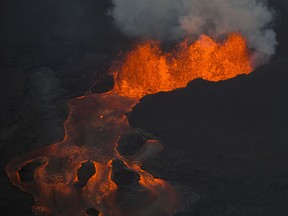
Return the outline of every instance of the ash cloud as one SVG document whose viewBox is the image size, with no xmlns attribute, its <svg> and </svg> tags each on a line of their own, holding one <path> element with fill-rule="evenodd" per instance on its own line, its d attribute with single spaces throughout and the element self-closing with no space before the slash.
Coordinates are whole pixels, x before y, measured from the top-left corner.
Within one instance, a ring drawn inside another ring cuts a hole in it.
<svg viewBox="0 0 288 216">
<path fill-rule="evenodd" d="M 129 36 L 145 38 L 152 38 L 160 40 L 169 40 L 180 39 L 188 36 L 195 39 L 203 33 L 218 38 L 222 38 L 230 32 L 239 32 L 247 39 L 249 47 L 254 51 L 254 56 L 257 61 L 262 60 L 274 54 L 277 43 L 276 39 L 276 35 L 271 26 L 275 16 L 274 10 L 268 8 L 266 0 L 113 0 L 114 7 L 109 12 L 115 20 L 115 24 L 120 28 L 123 33 Z"/>
</svg>

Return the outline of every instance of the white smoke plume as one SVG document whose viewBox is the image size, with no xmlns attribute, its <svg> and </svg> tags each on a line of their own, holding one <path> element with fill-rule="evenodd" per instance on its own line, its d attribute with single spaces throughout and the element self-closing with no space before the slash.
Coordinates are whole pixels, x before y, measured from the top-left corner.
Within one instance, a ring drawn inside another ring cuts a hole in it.
<svg viewBox="0 0 288 216">
<path fill-rule="evenodd" d="M 180 39 L 189 36 L 199 36 L 203 33 L 217 38 L 221 38 L 231 32 L 239 32 L 247 39 L 249 48 L 253 49 L 257 58 L 261 57 L 268 57 L 274 54 L 277 43 L 275 33 L 271 27 L 274 17 L 274 11 L 268 8 L 266 0 L 112 0 L 114 5 L 110 12 L 114 19 L 116 24 L 125 35 L 136 37 L 152 38 L 162 40 Z"/>
</svg>

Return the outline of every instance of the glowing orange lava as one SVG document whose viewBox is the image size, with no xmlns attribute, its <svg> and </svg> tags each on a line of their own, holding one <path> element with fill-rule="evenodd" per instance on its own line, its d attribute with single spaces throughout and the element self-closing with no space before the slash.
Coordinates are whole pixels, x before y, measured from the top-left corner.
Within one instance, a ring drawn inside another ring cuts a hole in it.
<svg viewBox="0 0 288 216">
<path fill-rule="evenodd" d="M 171 53 L 164 53 L 160 50 L 159 43 L 154 41 L 149 41 L 139 44 L 128 53 L 123 63 L 118 70 L 113 71 L 115 79 L 115 86 L 114 91 L 120 95 L 135 98 L 140 98 L 148 94 L 154 94 L 161 91 L 170 91 L 174 89 L 185 87 L 191 81 L 197 78 L 200 78 L 211 81 L 219 81 L 229 79 L 241 74 L 247 74 L 252 71 L 246 41 L 240 34 L 231 33 L 225 41 L 218 43 L 208 36 L 202 35 L 199 40 L 188 46 L 186 41 L 181 44 L 177 50 Z"/>
<path fill-rule="evenodd" d="M 71 100 L 69 104 L 70 114 L 64 125 L 66 134 L 62 142 L 40 148 L 16 157 L 5 168 L 12 183 L 23 191 L 33 194 L 36 204 L 33 209 L 36 215 L 46 215 L 77 216 L 88 215 L 86 210 L 90 208 L 98 209 L 100 216 L 130 216 L 141 215 L 146 216 L 163 215 L 172 216 L 178 206 L 173 189 L 168 183 L 160 179 L 156 179 L 149 173 L 141 169 L 141 163 L 150 157 L 162 151 L 163 147 L 159 141 L 148 136 L 141 150 L 136 154 L 130 157 L 121 156 L 116 148 L 121 137 L 131 133 L 136 133 L 137 129 L 131 127 L 125 113 L 129 112 L 138 103 L 140 98 L 148 94 L 152 94 L 162 91 L 170 91 L 174 89 L 184 87 L 193 79 L 200 78 L 211 81 L 217 81 L 229 79 L 241 74 L 247 74 L 252 71 L 246 43 L 241 35 L 233 33 L 223 42 L 217 43 L 209 37 L 204 35 L 197 41 L 189 46 L 186 41 L 179 45 L 178 50 L 171 53 L 163 53 L 159 47 L 159 43 L 152 41 L 141 43 L 128 53 L 123 63 L 113 73 L 115 80 L 115 87 L 110 93 L 96 94 L 91 94 Z M 136 208 L 134 198 L 128 209 L 121 209 L 117 202 L 126 196 L 113 177 L 113 161 L 116 159 L 123 162 L 123 170 L 136 175 L 136 186 L 131 190 L 125 191 L 134 195 L 138 193 L 143 197 Z M 31 163 L 37 164 L 33 174 L 33 179 L 23 180 L 20 175 L 21 169 Z M 85 162 L 94 167 L 90 176 L 85 182 L 85 177 L 79 178 L 78 172 Z"/>
</svg>

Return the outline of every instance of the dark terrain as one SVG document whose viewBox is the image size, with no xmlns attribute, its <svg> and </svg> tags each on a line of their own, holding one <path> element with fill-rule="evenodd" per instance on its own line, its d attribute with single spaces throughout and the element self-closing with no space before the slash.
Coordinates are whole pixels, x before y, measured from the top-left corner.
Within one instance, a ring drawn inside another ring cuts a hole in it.
<svg viewBox="0 0 288 216">
<path fill-rule="evenodd" d="M 145 97 L 128 116 L 132 125 L 150 132 L 164 141 L 165 149 L 158 157 L 144 164 L 145 168 L 156 176 L 176 184 L 184 185 L 199 194 L 200 199 L 190 210 L 180 215 L 213 216 L 288 216 L 288 210 L 288 123 L 288 84 L 288 29 L 288 5 L 285 1 L 278 0 L 271 3 L 279 13 L 275 24 L 279 45 L 276 53 L 269 64 L 260 67 L 248 76 L 240 76 L 231 80 L 215 83 L 198 80 L 192 81 L 187 88 Z M 0 165 L 0 215 L 15 216 L 26 216 L 32 215 L 33 197 L 20 191 L 11 185 L 4 169 L 9 160 L 15 155 L 28 151 L 33 148 L 56 142 L 63 139 L 63 122 L 68 115 L 67 100 L 88 93 L 95 82 L 105 90 L 112 86 L 110 81 L 105 81 L 107 70 L 120 51 L 128 49 L 133 39 L 124 37 L 112 24 L 112 19 L 105 14 L 111 3 L 107 0 L 87 1 L 65 0 L 22 1 L 16 0 L 0 0 L 0 97 L 1 101 L 0 120 L 0 150 L 1 154 Z"/>
</svg>

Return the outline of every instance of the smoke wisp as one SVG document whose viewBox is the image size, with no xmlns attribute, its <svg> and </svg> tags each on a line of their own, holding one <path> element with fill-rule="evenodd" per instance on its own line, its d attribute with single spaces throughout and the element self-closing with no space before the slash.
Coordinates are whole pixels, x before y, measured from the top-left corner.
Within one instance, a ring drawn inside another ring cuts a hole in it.
<svg viewBox="0 0 288 216">
<path fill-rule="evenodd" d="M 115 23 L 125 35 L 136 37 L 151 38 L 159 40 L 172 40 L 187 37 L 197 38 L 202 34 L 206 34 L 218 38 L 225 36 L 230 32 L 239 32 L 247 39 L 248 45 L 254 52 L 255 58 L 261 59 L 266 58 L 274 54 L 277 43 L 276 38 L 276 34 L 270 26 L 274 19 L 274 11 L 268 8 L 266 0 L 113 0 L 114 7 L 109 12 L 115 20 Z"/>
</svg>

